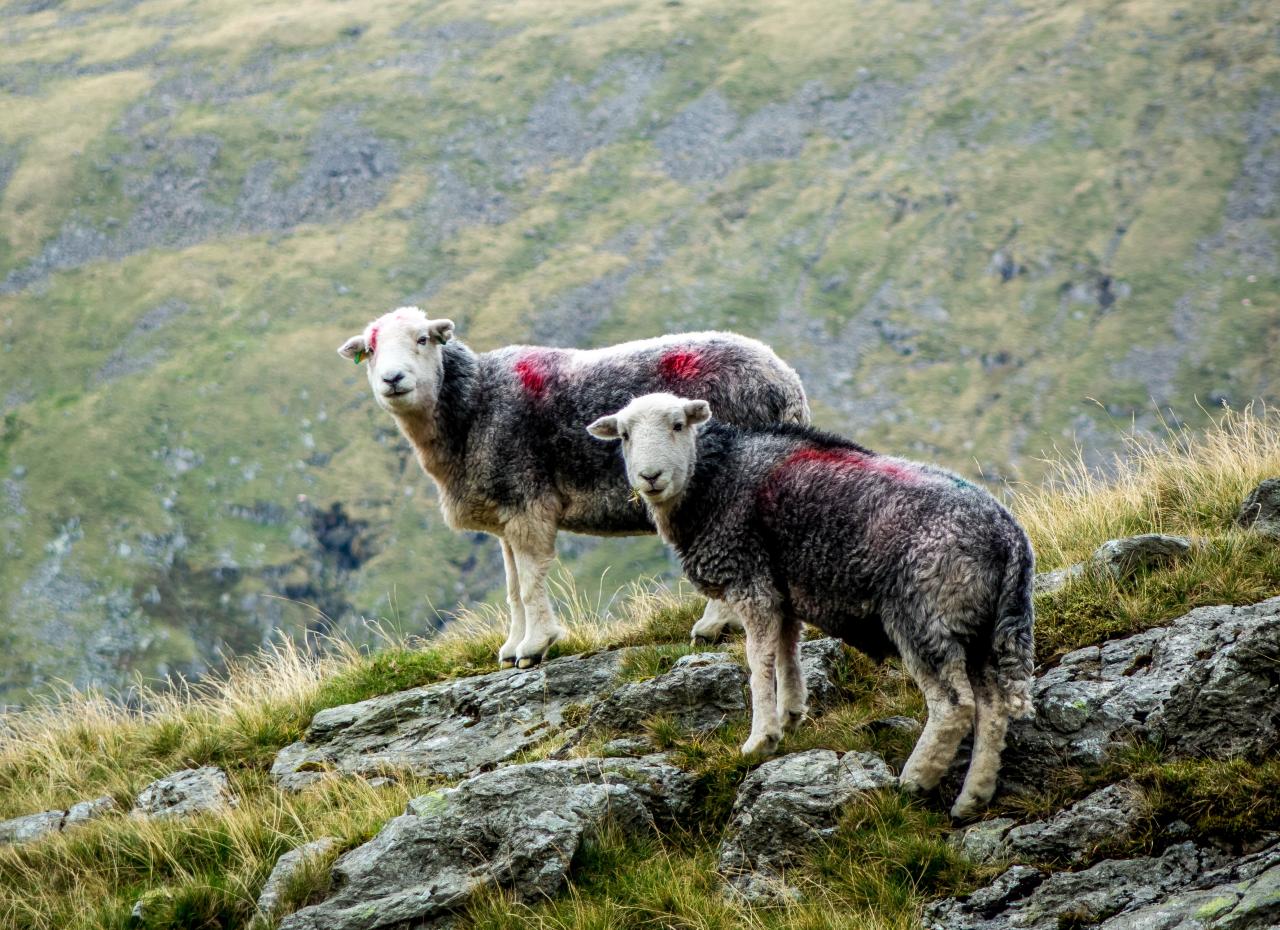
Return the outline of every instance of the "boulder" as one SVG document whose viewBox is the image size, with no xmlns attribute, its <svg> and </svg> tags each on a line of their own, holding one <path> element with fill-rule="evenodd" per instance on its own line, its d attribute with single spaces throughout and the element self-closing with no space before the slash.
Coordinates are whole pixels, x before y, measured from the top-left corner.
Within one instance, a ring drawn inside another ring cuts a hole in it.
<svg viewBox="0 0 1280 930">
<path fill-rule="evenodd" d="M 1119 579 L 1138 571 L 1167 564 L 1190 552 L 1193 546 L 1192 541 L 1185 537 L 1162 534 L 1142 534 L 1137 536 L 1110 540 L 1102 544 L 1092 555 L 1089 564 L 1093 570 L 1107 573 Z"/>
<path fill-rule="evenodd" d="M 1023 861 L 1048 861 L 1076 864 L 1087 860 L 1095 849 L 1109 841 L 1123 841 L 1135 835 L 1145 820 L 1146 810 L 1144 795 L 1136 784 L 1126 781 L 1099 790 L 1045 820 L 1019 825 L 1007 818 L 998 818 L 972 825 L 953 834 L 950 842 L 974 861 L 987 862 L 1003 859 Z"/>
<path fill-rule="evenodd" d="M 1033 580 L 1033 591 L 1037 594 L 1054 592 L 1060 589 L 1073 580 L 1083 575 L 1085 571 L 1085 563 L 1075 563 L 1066 567 L 1035 574 Z"/>
<path fill-rule="evenodd" d="M 0 842 L 11 843 L 21 843 L 30 842 L 61 830 L 66 813 L 64 810 L 52 810 L 18 817 L 0 822 Z"/>
<path fill-rule="evenodd" d="M 51 810 L 0 821 L 0 843 L 20 843 L 29 842 L 50 834 L 73 828 L 103 816 L 118 809 L 116 802 L 109 795 L 94 800 L 80 802 L 66 810 Z"/>
<path fill-rule="evenodd" d="M 1240 508 L 1236 524 L 1274 538 L 1280 539 L 1280 477 L 1263 480 L 1247 497 Z"/>
<path fill-rule="evenodd" d="M 646 720 L 655 716 L 666 716 L 688 731 L 698 733 L 711 732 L 730 718 L 745 714 L 748 707 L 748 673 L 731 654 L 724 652 L 702 652 L 683 656 L 665 673 L 646 680 L 622 685 L 593 710 L 585 729 L 594 732 L 632 733 L 641 729 Z M 846 648 L 840 640 L 831 637 L 805 641 L 801 646 L 801 666 L 807 686 L 809 707 L 814 711 L 828 706 L 839 697 L 839 665 Z"/>
<path fill-rule="evenodd" d="M 785 869 L 834 832 L 840 808 L 858 793 L 894 786 L 897 780 L 881 757 L 875 754 L 854 752 L 841 756 L 832 750 L 818 749 L 787 755 L 765 762 L 749 774 L 740 787 L 719 852 L 718 868 L 733 890 L 751 901 L 766 901 L 796 896 L 785 884 Z"/>
<path fill-rule="evenodd" d="M 937 901 L 925 909 L 923 924 L 929 930 L 1055 930 L 1065 927 L 1095 927 L 1105 930 L 1266 930 L 1280 924 L 1280 844 L 1231 861 L 1220 853 L 1185 843 L 1169 847 L 1162 856 L 1105 861 L 1080 872 L 1049 873 L 1026 866 L 1015 866 L 986 887 L 967 896 Z"/>
<path fill-rule="evenodd" d="M 640 759 L 588 759 L 540 762 L 507 766 L 469 778 L 456 786 L 411 800 L 406 813 L 389 821 L 372 841 L 339 857 L 333 868 L 331 897 L 284 918 L 280 930 L 362 930 L 385 926 L 433 926 L 446 921 L 478 891 L 497 884 L 525 902 L 556 893 L 562 887 L 577 849 L 609 823 L 632 834 L 688 814 L 693 800 L 694 777 L 656 758 Z"/>
<path fill-rule="evenodd" d="M 1098 767 L 1133 739 L 1158 742 L 1173 755 L 1222 757 L 1266 751 L 1280 745 L 1280 678 L 1274 673 L 1280 660 L 1280 597 L 1249 606 L 1199 608 L 1166 626 L 1070 653 L 1034 682 L 1032 693 L 1036 718 L 1012 723 L 1002 768 L 1002 784 L 1015 790 L 1036 788 L 1046 775 L 1065 764 Z"/>
<path fill-rule="evenodd" d="M 701 652 L 680 657 L 669 671 L 650 679 L 622 684 L 592 710 L 585 729 L 591 732 L 638 733 L 647 719 L 660 715 L 667 717 L 690 732 L 703 733 L 716 729 L 728 719 L 746 713 L 747 673 L 730 654 L 721 652 Z"/>
<path fill-rule="evenodd" d="M 181 770 L 152 782 L 136 797 L 132 811 L 135 816 L 161 818 L 176 817 L 223 810 L 236 805 L 236 798 L 232 795 L 226 775 L 220 768 L 208 766 L 202 768 Z"/>
<path fill-rule="evenodd" d="M 574 707 L 587 708 L 612 689 L 625 649 L 559 658 L 529 670 L 505 670 L 380 696 L 353 704 L 318 711 L 301 741 L 282 748 L 272 767 L 272 774 L 282 789 L 297 790 L 330 772 L 376 776 L 387 770 L 405 769 L 418 775 L 454 778 L 507 760 L 567 726 Z"/>
<path fill-rule="evenodd" d="M 267 921 L 279 915 L 282 895 L 295 875 L 310 861 L 326 855 L 336 846 L 338 841 L 331 837 L 324 837 L 297 847 L 285 853 L 278 859 L 269 876 L 257 901 L 258 915 Z"/>
</svg>

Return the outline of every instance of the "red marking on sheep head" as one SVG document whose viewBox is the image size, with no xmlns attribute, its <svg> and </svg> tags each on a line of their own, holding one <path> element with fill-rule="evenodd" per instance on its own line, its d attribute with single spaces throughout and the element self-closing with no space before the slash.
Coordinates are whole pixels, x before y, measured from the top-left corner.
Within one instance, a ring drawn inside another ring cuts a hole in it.
<svg viewBox="0 0 1280 930">
<path fill-rule="evenodd" d="M 669 382 L 684 382 L 695 379 L 702 373 L 705 360 L 703 355 L 696 350 L 677 348 L 665 352 L 659 360 L 659 370 L 663 378 Z"/>
</svg>

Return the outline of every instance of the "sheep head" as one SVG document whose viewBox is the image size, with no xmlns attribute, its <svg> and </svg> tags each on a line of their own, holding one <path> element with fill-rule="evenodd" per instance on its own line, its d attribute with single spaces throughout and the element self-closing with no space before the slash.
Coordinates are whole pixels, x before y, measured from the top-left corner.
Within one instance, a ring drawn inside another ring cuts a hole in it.
<svg viewBox="0 0 1280 930">
<path fill-rule="evenodd" d="M 674 503 L 683 494 L 693 473 L 696 457 L 696 427 L 711 417 L 710 405 L 705 401 L 684 399 L 664 392 L 637 397 L 617 413 L 599 418 L 586 428 L 596 438 L 621 441 L 629 484 L 649 506 L 660 507 Z"/>
<path fill-rule="evenodd" d="M 417 307 L 401 307 L 371 322 L 362 333 L 347 340 L 338 350 L 339 354 L 356 362 L 366 361 L 367 376 L 376 401 L 391 414 L 405 414 L 432 409 L 438 397 L 443 377 L 443 346 L 452 338 L 454 326 L 452 321 L 445 319 L 430 320 Z"/>
</svg>

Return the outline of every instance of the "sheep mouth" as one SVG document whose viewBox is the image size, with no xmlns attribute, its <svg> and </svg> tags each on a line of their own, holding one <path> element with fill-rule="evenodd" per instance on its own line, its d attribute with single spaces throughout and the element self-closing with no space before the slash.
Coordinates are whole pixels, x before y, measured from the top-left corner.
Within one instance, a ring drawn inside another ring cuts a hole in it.
<svg viewBox="0 0 1280 930">
<path fill-rule="evenodd" d="M 400 397 L 409 394 L 413 392 L 413 388 L 404 388 L 406 389 L 390 390 L 383 391 L 383 396 L 388 397 Z"/>
</svg>

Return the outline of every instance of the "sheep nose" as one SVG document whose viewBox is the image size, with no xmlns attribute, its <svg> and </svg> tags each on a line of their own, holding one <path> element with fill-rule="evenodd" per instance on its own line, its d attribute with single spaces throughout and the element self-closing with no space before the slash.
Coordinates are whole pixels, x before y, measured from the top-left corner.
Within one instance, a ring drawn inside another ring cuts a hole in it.
<svg viewBox="0 0 1280 930">
<path fill-rule="evenodd" d="M 403 372 L 395 371 L 383 376 L 382 380 L 390 386 L 394 387 L 405 377 Z"/>
<path fill-rule="evenodd" d="M 640 477 L 647 481 L 651 485 L 659 479 L 662 475 L 662 470 L 653 470 L 648 472 L 644 471 L 640 471 Z"/>
</svg>

